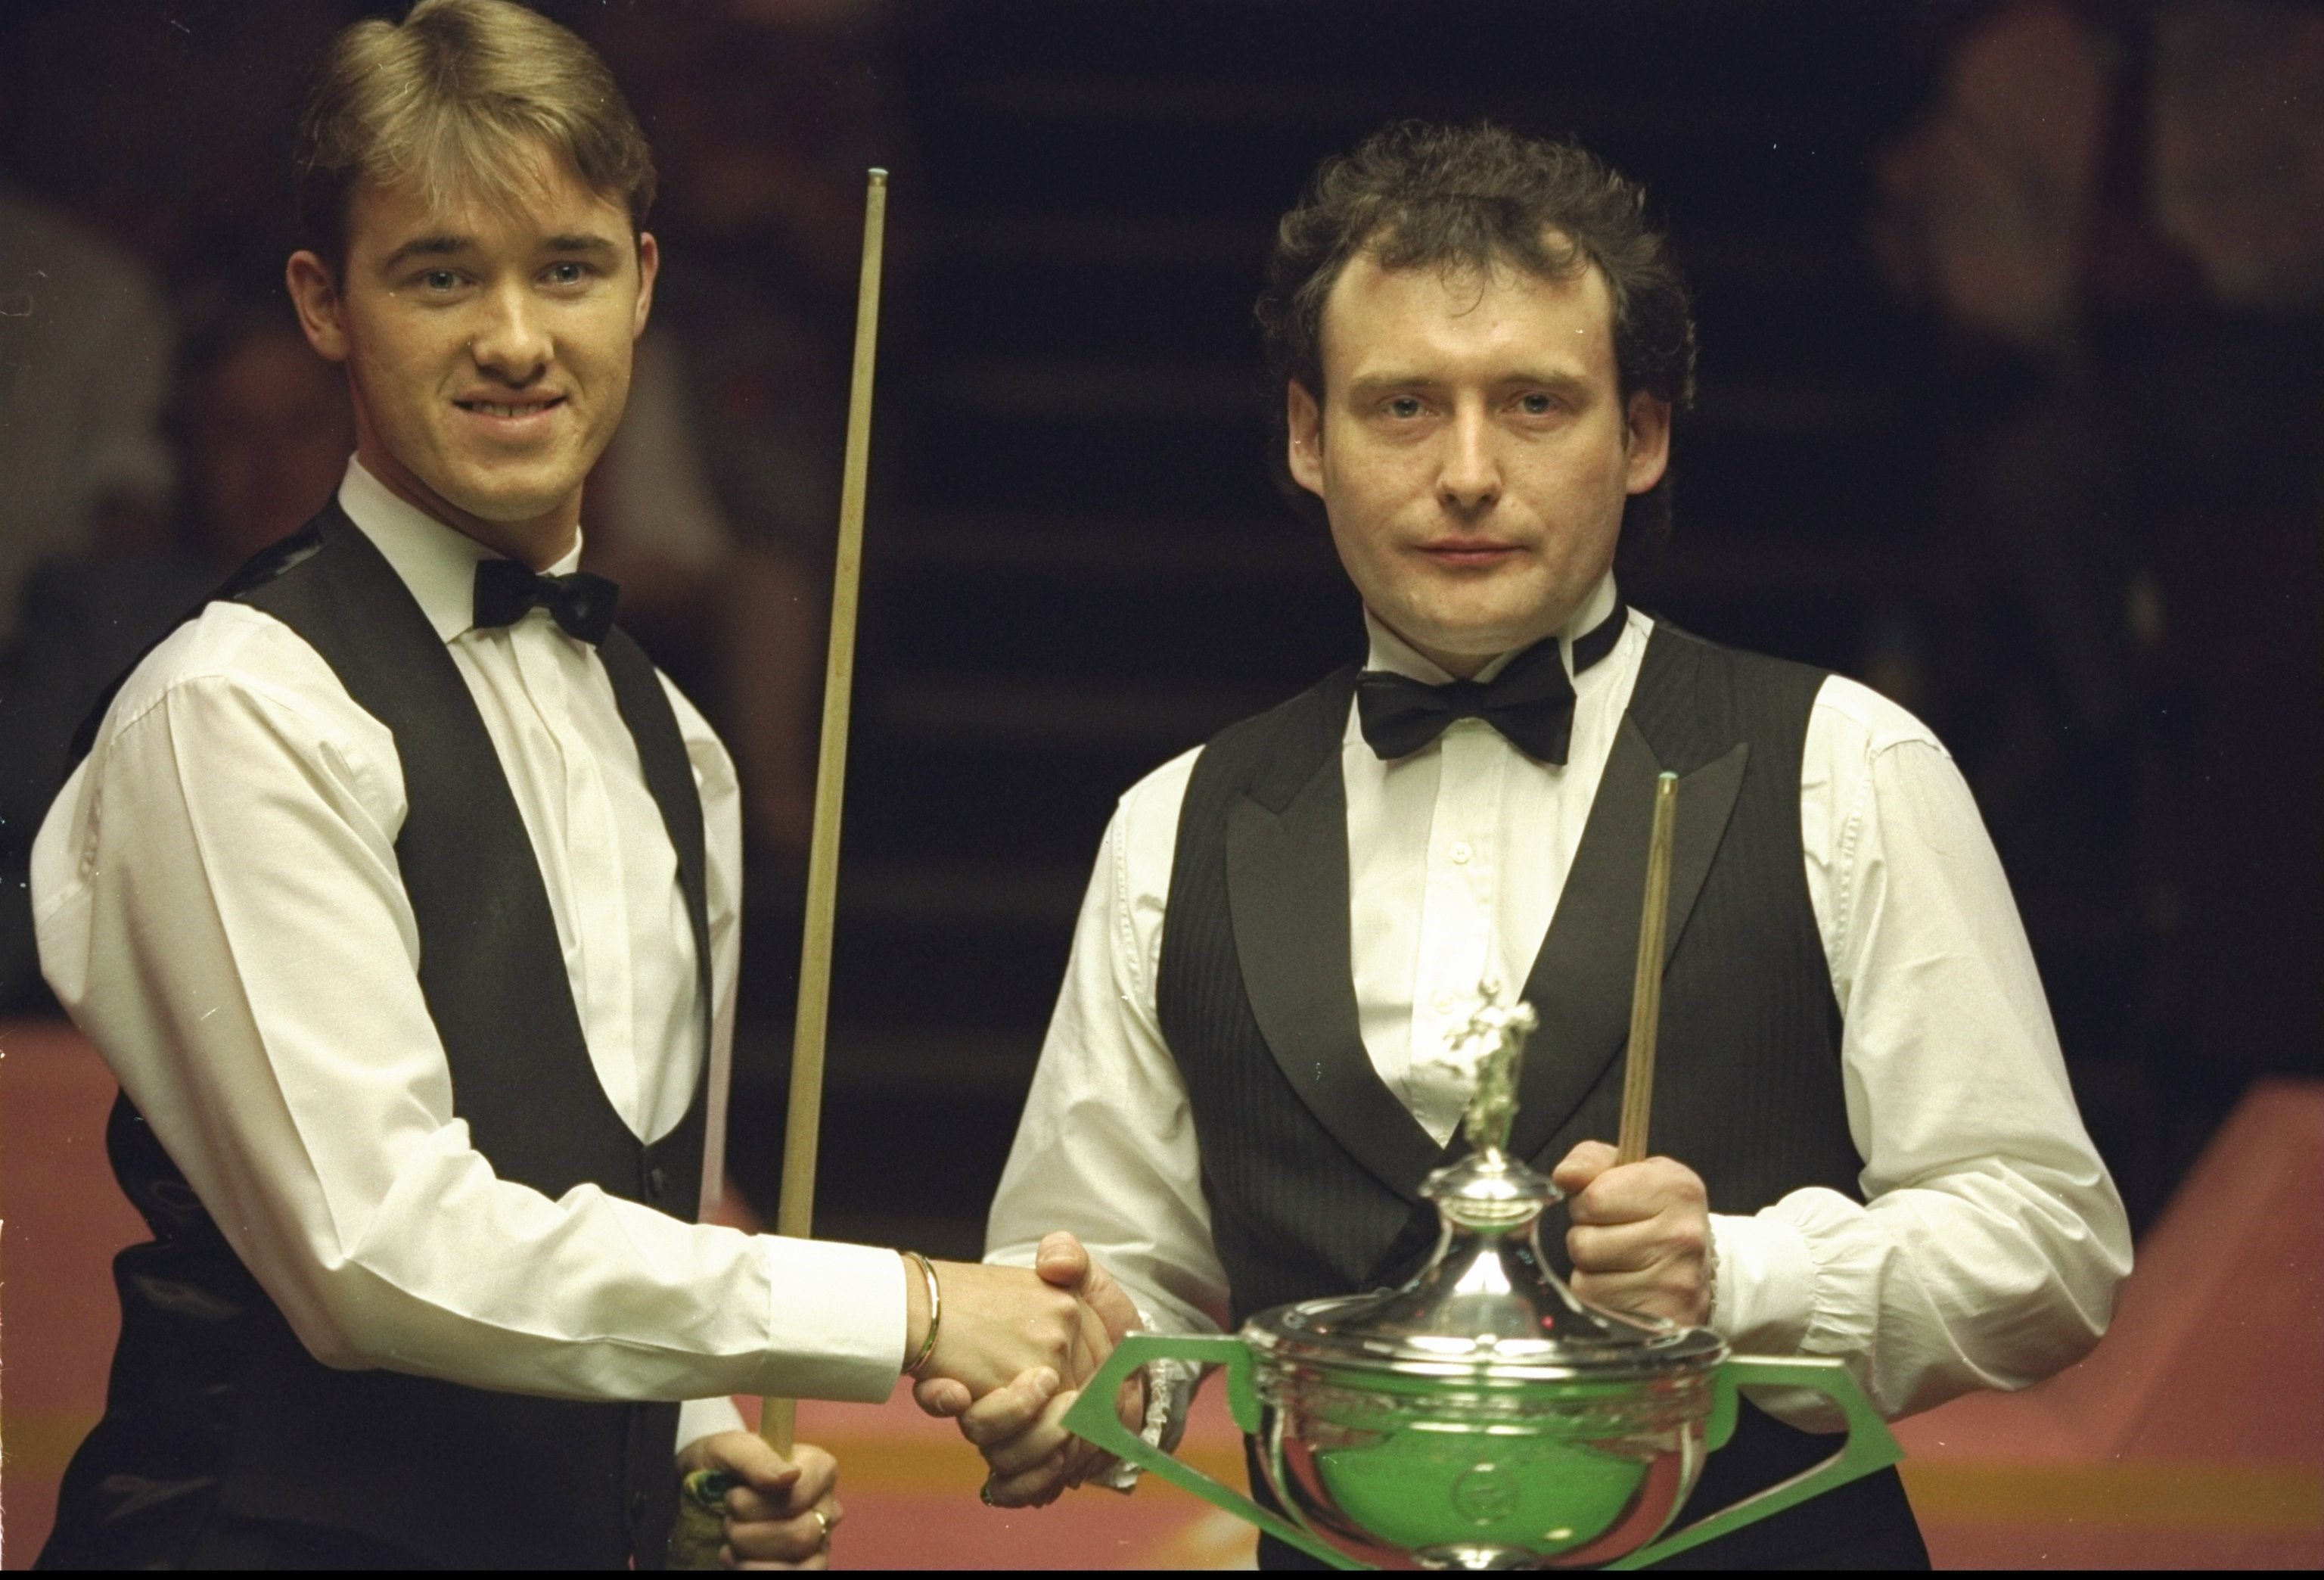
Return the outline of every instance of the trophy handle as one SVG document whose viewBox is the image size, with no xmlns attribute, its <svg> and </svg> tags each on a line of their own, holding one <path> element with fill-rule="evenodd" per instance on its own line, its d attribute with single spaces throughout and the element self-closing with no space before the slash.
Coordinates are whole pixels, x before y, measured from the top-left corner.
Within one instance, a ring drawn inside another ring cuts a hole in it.
<svg viewBox="0 0 2324 1580">
<path fill-rule="evenodd" d="M 1656 1563 L 1903 1460 L 1903 1450 L 1840 1360 L 1829 1358 L 1739 1358 L 1726 1361 L 1716 1376 L 1714 1405 L 1706 1437 L 1707 1448 L 1714 1451 L 1727 1443 L 1734 1429 L 1740 1389 L 1748 1386 L 1801 1387 L 1822 1393 L 1839 1406 L 1847 1419 L 1847 1436 L 1838 1452 L 1821 1463 L 1605 1566 L 1611 1569 L 1633 1569 Z"/>
<path fill-rule="evenodd" d="M 1257 1434 L 1260 1425 L 1250 1352 L 1239 1338 L 1224 1335 L 1170 1335 L 1139 1332 L 1127 1335 L 1086 1383 L 1062 1421 L 1066 1428 L 1124 1462 L 1161 1478 L 1335 1568 L 1363 1567 L 1281 1516 L 1265 1509 L 1242 1493 L 1191 1467 L 1122 1425 L 1112 1408 L 1120 1386 L 1136 1368 L 1158 1358 L 1185 1360 L 1223 1368 L 1231 1412 L 1237 1426 L 1247 1434 Z"/>
</svg>

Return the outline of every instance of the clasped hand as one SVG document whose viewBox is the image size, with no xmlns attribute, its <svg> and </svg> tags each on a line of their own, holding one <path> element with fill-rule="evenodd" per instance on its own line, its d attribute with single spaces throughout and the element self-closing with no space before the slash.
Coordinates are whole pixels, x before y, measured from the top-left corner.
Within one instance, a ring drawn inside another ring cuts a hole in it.
<svg viewBox="0 0 2324 1580">
<path fill-rule="evenodd" d="M 988 1267 L 977 1270 L 983 1274 L 1013 1276 L 1012 1291 L 1026 1298 L 1025 1320 L 1045 1332 L 1055 1317 L 1054 1304 L 1062 1301 L 1074 1311 L 1073 1331 L 1060 1350 L 1002 1376 L 995 1368 L 1000 1354 L 980 1354 L 985 1364 L 960 1369 L 946 1354 L 943 1335 L 951 1329 L 955 1295 L 954 1266 L 945 1267 L 944 1331 L 913 1391 L 921 1408 L 933 1416 L 956 1418 L 964 1436 L 979 1448 L 991 1469 L 983 1497 L 997 1507 L 1042 1506 L 1109 1466 L 1111 1456 L 1065 1429 L 1062 1419 L 1078 1398 L 1080 1387 L 1139 1319 L 1134 1303 L 1073 1235 L 1060 1231 L 1041 1242 L 1033 1271 Z M 1114 1403 L 1124 1423 L 1135 1428 L 1146 1413 L 1143 1382 L 1136 1378 L 1124 1384 Z"/>
<path fill-rule="evenodd" d="M 1087 1474 L 1101 1457 L 1063 1430 L 1060 1418 L 1077 1395 L 1063 1385 L 1085 1381 L 1138 1319 L 1134 1307 L 1069 1234 L 1045 1241 L 1037 1270 L 966 1263 L 936 1263 L 943 1298 L 941 1318 L 916 1386 L 916 1398 L 931 1414 L 961 1416 L 963 1430 L 994 1465 L 993 1502 L 1045 1502 Z M 678 1471 L 719 1470 L 737 1483 L 726 1494 L 720 1565 L 729 1568 L 824 1567 L 830 1534 L 843 1516 L 835 1493 L 837 1466 L 825 1449 L 801 1443 L 787 1462 L 752 1433 L 733 1432 L 706 1436 L 681 1454 Z M 908 1335 L 916 1351 L 927 1336 L 932 1314 L 916 1265 L 907 1265 Z"/>
<path fill-rule="evenodd" d="M 1704 1183 L 1693 1170 L 1668 1157 L 1651 1157 L 1630 1165 L 1617 1165 L 1615 1148 L 1595 1141 L 1581 1142 L 1558 1164 L 1551 1178 L 1568 1197 L 1570 1225 L 1566 1238 L 1576 1294 L 1595 1306 L 1662 1317 L 1689 1326 L 1707 1324 L 1711 1307 L 1711 1229 Z"/>
<path fill-rule="evenodd" d="M 801 1442 L 788 1461 L 752 1432 L 732 1431 L 709 1435 L 688 1446 L 678 1458 L 679 1475 L 699 1470 L 724 1473 L 736 1483 L 724 1495 L 724 1543 L 716 1557 L 725 1568 L 825 1568 L 831 1534 L 844 1516 L 835 1494 L 838 1468 L 831 1454 L 817 1446 Z"/>
</svg>

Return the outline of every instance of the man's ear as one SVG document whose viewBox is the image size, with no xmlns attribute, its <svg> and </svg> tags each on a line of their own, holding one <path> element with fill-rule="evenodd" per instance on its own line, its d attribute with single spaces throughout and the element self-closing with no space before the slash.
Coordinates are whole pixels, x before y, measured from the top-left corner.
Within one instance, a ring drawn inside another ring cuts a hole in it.
<svg viewBox="0 0 2324 1580">
<path fill-rule="evenodd" d="M 315 252 L 303 249 L 293 254 L 286 264 L 285 282 L 302 330 L 311 346 L 325 360 L 343 364 L 350 354 L 344 318 L 344 301 L 334 273 Z"/>
<path fill-rule="evenodd" d="M 1302 487 L 1321 497 L 1323 493 L 1320 405 L 1302 383 L 1294 378 L 1286 384 L 1287 465 L 1292 478 Z"/>
<path fill-rule="evenodd" d="M 1668 465 L 1672 417 L 1671 404 L 1641 390 L 1631 396 L 1627 415 L 1626 493 L 1634 495 L 1648 492 L 1661 481 Z"/>
<path fill-rule="evenodd" d="M 640 290 L 634 310 L 632 334 L 633 339 L 641 335 L 650 316 L 654 285 L 658 276 L 659 260 L 658 244 L 651 233 L 639 232 L 637 239 L 636 254 L 640 275 Z"/>
</svg>

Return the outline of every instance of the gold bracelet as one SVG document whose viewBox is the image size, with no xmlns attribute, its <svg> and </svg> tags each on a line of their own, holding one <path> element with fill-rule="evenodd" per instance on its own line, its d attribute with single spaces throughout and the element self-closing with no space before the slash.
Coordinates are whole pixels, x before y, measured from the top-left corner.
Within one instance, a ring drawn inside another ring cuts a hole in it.
<svg viewBox="0 0 2324 1580">
<path fill-rule="evenodd" d="M 928 1325 L 925 1339 L 918 1353 L 903 1369 L 905 1373 L 916 1377 L 933 1354 L 939 1332 L 941 1315 L 941 1293 L 940 1285 L 931 1261 L 926 1255 L 915 1250 L 907 1250 L 900 1253 L 917 1262 L 926 1283 L 929 1304 Z"/>
</svg>

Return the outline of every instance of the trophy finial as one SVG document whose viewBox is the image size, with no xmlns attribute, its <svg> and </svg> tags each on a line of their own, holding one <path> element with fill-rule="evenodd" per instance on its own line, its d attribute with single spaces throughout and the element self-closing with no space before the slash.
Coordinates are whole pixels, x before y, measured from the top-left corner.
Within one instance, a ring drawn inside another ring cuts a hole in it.
<svg viewBox="0 0 2324 1580">
<path fill-rule="evenodd" d="M 1476 1153 L 1496 1161 L 1505 1156 L 1517 1110 L 1517 1075 L 1526 1038 L 1538 1025 L 1538 1016 L 1527 1002 L 1501 1004 L 1498 984 L 1489 981 L 1480 985 L 1478 1005 L 1466 1022 L 1449 1039 L 1444 1050 L 1433 1060 L 1469 1074 L 1476 1084 L 1464 1114 L 1463 1130 Z"/>
</svg>

